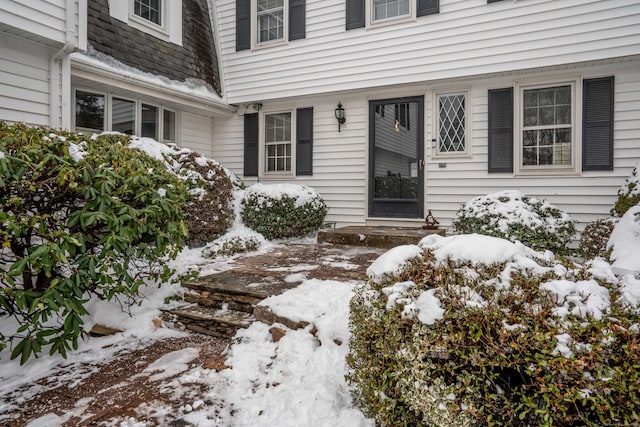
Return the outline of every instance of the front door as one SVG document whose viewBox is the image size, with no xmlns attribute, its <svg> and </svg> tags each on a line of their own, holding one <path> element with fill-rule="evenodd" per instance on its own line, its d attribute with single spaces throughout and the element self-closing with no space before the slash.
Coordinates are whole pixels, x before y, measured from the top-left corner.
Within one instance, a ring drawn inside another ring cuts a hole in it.
<svg viewBox="0 0 640 427">
<path fill-rule="evenodd" d="M 370 101 L 369 106 L 369 213 L 369 217 L 386 217 L 411 219 L 423 217 L 424 185 L 424 154 L 423 145 L 424 123 L 424 97 L 412 97 L 383 100 Z"/>
</svg>

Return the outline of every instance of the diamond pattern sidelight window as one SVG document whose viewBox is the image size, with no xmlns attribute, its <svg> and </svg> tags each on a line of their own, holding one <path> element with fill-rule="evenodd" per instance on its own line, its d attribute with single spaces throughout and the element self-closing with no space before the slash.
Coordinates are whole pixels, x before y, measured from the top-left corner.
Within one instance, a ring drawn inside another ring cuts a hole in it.
<svg viewBox="0 0 640 427">
<path fill-rule="evenodd" d="M 466 151 L 466 94 L 448 94 L 438 96 L 438 137 L 438 151 L 441 153 L 460 153 Z"/>
</svg>

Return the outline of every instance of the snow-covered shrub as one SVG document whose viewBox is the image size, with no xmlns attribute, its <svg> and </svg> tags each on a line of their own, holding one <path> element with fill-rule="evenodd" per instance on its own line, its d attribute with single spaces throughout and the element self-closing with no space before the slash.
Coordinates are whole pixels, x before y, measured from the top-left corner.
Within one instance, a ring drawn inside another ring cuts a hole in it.
<svg viewBox="0 0 640 427">
<path fill-rule="evenodd" d="M 185 242 L 192 247 L 198 247 L 216 239 L 227 232 L 234 220 L 233 201 L 233 189 L 243 186 L 235 175 L 225 169 L 217 162 L 187 148 L 179 148 L 173 144 L 162 144 L 148 138 L 134 138 L 129 146 L 138 148 L 144 151 L 165 163 L 166 167 L 184 181 L 189 188 L 189 197 L 185 212 L 185 219 L 189 234 Z"/>
<path fill-rule="evenodd" d="M 305 186 L 290 184 L 277 184 L 271 185 L 255 184 L 247 189 L 242 201 L 242 218 L 245 225 L 262 234 L 268 239 L 273 239 L 303 236 L 310 232 L 317 231 L 322 227 L 327 210 L 326 204 L 316 191 Z"/>
<path fill-rule="evenodd" d="M 497 237 L 504 238 L 513 242 L 518 241 L 537 250 L 549 250 L 559 254 L 566 253 L 569 244 L 575 232 L 574 222 L 568 214 L 553 206 L 545 200 L 526 196 L 520 192 L 511 190 L 499 192 L 477 197 L 466 203 L 458 212 L 453 224 L 455 232 L 461 234 L 477 233 Z"/>
<path fill-rule="evenodd" d="M 224 256 L 228 256 L 257 250 L 265 241 L 264 237 L 258 233 L 252 234 L 247 233 L 243 234 L 235 234 L 231 233 L 220 238 L 212 242 L 205 247 L 203 251 L 203 254 L 208 257 L 215 257 L 220 255 Z"/>
<path fill-rule="evenodd" d="M 150 280 L 166 280 L 171 272 L 166 263 L 181 247 L 187 231 L 182 218 L 188 190 L 161 162 L 127 146 L 129 138 L 122 135 L 109 135 L 85 140 L 84 135 L 0 123 L 0 261 L 0 316 L 12 316 L 20 327 L 6 336 L 0 333 L 0 348 L 8 341 L 12 347 L 12 358 L 20 356 L 22 363 L 48 345 L 51 354 L 58 352 L 64 357 L 71 346 L 75 349 L 82 334 L 83 315 L 87 314 L 85 304 L 91 294 L 107 300 L 114 298 L 132 303 L 137 299 L 139 286 Z"/>
<path fill-rule="evenodd" d="M 608 258 L 607 244 L 610 236 L 617 222 L 615 218 L 606 218 L 593 221 L 587 224 L 581 234 L 579 252 L 584 258 L 589 259 L 599 257 Z"/>
<path fill-rule="evenodd" d="M 635 424 L 640 423 L 640 370 L 638 313 L 640 280 L 633 287 L 635 294 L 619 282 L 606 262 L 598 259 L 584 266 L 565 266 L 549 253 L 535 252 L 525 246 L 502 239 L 475 234 L 425 238 L 418 246 L 400 246 L 382 255 L 368 270 L 369 282 L 357 291 L 351 303 L 351 340 L 347 363 L 351 370 L 347 376 L 365 413 L 381 426 L 471 426 L 496 425 L 523 426 Z"/>
<path fill-rule="evenodd" d="M 636 279 L 640 279 L 640 203 L 628 209 L 616 224 L 607 244 L 607 248 L 610 252 L 610 257 L 615 271 L 625 273 L 630 273 L 634 275 Z M 640 295 L 640 282 L 636 292 Z"/>
<path fill-rule="evenodd" d="M 640 203 L 640 160 L 633 170 L 631 174 L 625 181 L 625 182 L 618 191 L 618 197 L 615 204 L 611 210 L 611 214 L 615 217 L 621 217 L 632 207 Z"/>
</svg>

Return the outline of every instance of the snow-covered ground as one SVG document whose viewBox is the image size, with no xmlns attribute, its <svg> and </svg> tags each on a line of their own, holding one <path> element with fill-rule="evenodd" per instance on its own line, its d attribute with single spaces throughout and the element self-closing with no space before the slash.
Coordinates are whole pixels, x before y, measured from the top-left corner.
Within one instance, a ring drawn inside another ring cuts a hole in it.
<svg viewBox="0 0 640 427">
<path fill-rule="evenodd" d="M 188 368 L 188 364 L 196 355 L 196 350 L 188 348 L 170 353 L 160 358 L 146 369 L 156 378 L 168 380 L 163 386 L 178 390 L 188 384 L 199 383 L 206 386 L 207 391 L 184 408 L 183 419 L 197 426 L 373 426 L 372 422 L 353 406 L 345 379 L 345 355 L 349 350 L 348 305 L 353 289 L 359 282 L 322 281 L 313 279 L 304 282 L 297 288 L 264 301 L 274 312 L 295 320 L 304 320 L 311 323 L 306 329 L 290 331 L 278 342 L 273 342 L 268 326 L 258 322 L 239 333 L 227 353 L 227 362 L 232 368 L 217 372 L 202 367 Z M 57 356 L 32 359 L 21 368 L 16 360 L 10 362 L 7 350 L 0 355 L 0 402 L 6 402 L 8 397 L 17 405 L 41 391 L 39 387 L 29 388 L 17 397 L 13 391 L 71 365 L 81 367 L 57 377 L 59 382 L 77 382 L 92 372 L 92 362 L 111 360 L 119 350 L 165 338 L 180 336 L 181 332 L 156 326 L 153 322 L 165 297 L 178 292 L 175 284 L 158 289 L 153 286 L 144 290 L 147 297 L 141 307 L 134 307 L 132 318 L 112 304 L 91 302 L 90 310 L 94 313 L 87 321 L 87 327 L 98 322 L 125 329 L 121 335 L 87 340 L 65 360 Z M 515 263 L 530 263 L 531 249 L 502 240 L 475 235 L 427 238 L 418 246 L 409 245 L 396 248 L 382 255 L 369 269 L 368 275 L 376 277 L 396 270 L 420 251 L 419 246 L 430 246 L 439 258 L 453 255 L 484 262 L 509 260 Z M 182 271 L 195 266 L 206 272 L 220 271 L 231 267 L 231 259 L 208 260 L 199 250 L 184 250 L 173 264 Z M 632 266 L 625 257 L 624 273 L 618 276 L 625 286 L 627 299 L 634 304 L 640 304 L 640 280 L 629 270 L 640 271 L 640 259 Z M 620 246 L 640 248 L 640 223 L 635 216 L 627 221 L 629 228 L 618 237 Z M 72 415 L 72 411 L 64 417 L 51 414 L 31 422 L 31 426 L 58 426 Z M 439 318 L 437 303 L 426 298 L 419 313 L 433 323 Z M 148 424 L 132 418 L 114 420 L 114 426 L 144 426 Z M 602 274 L 612 274 L 610 265 L 600 259 L 596 265 Z M 597 299 L 598 310 L 603 310 L 602 299 Z"/>
<path fill-rule="evenodd" d="M 197 356 L 197 350 L 191 347 L 166 354 L 145 369 L 148 374 L 176 393 L 192 384 L 201 384 L 205 391 L 181 409 L 182 419 L 197 426 L 374 426 L 354 405 L 344 378 L 346 368 L 345 357 L 349 348 L 349 302 L 354 289 L 361 281 L 304 280 L 299 287 L 261 302 L 277 314 L 310 323 L 307 328 L 295 331 L 289 330 L 283 338 L 274 343 L 268 326 L 258 322 L 238 333 L 227 352 L 229 368 L 219 372 L 188 364 Z M 13 405 L 20 405 L 41 392 L 45 386 L 35 384 L 40 379 L 53 376 L 56 380 L 45 387 L 53 388 L 61 383 L 75 384 L 95 372 L 96 364 L 112 361 L 121 350 L 139 347 L 164 338 L 184 336 L 184 333 L 160 326 L 157 320 L 166 298 L 182 292 L 178 283 L 168 283 L 161 287 L 151 285 L 141 290 L 145 297 L 141 305 L 132 307 L 130 315 L 117 304 L 103 301 L 91 301 L 88 306 L 90 314 L 85 320 L 86 330 L 98 323 L 122 329 L 122 333 L 81 342 L 78 350 L 71 352 L 66 360 L 57 355 L 50 357 L 44 354 L 21 367 L 18 360 L 9 360 L 10 348 L 0 353 L 0 413 L 10 413 Z M 429 246 L 437 257 L 453 256 L 486 263 L 505 261 L 519 265 L 532 266 L 532 250 L 518 243 L 475 235 L 445 237 L 433 236 L 426 238 L 418 245 L 401 246 L 382 255 L 367 271 L 372 279 L 394 271 Z M 611 265 L 603 260 L 596 260 L 591 267 L 598 274 L 620 281 L 625 299 L 632 305 L 640 305 L 640 217 L 640 208 L 636 207 L 622 218 L 610 242 L 615 260 Z M 172 264 L 180 273 L 196 268 L 202 275 L 231 269 L 233 260 L 229 258 L 209 259 L 200 249 L 185 249 Z M 432 293 L 416 301 L 420 319 L 427 323 L 437 322 L 442 311 Z M 87 402 L 78 402 L 75 409 L 63 415 L 48 414 L 30 422 L 29 426 L 58 426 L 84 410 Z M 149 424 L 136 418 L 116 419 L 110 425 L 141 427 Z M 594 294 L 593 305 L 584 309 L 604 311 L 608 302 L 604 297 Z M 0 330 L 10 330 L 16 326 L 10 318 L 0 318 Z M 233 236 L 256 235 L 237 224 L 232 230 Z M 261 253 L 273 249 L 275 244 L 263 241 Z M 389 288 L 390 301 L 404 285 Z M 573 292 L 569 282 L 556 292 Z M 156 407 L 153 412 L 161 415 L 168 408 Z M 575 289 L 583 296 L 588 289 Z M 11 421 L 0 418 L 0 425 Z M 299 273 L 293 266 L 290 274 Z"/>
</svg>

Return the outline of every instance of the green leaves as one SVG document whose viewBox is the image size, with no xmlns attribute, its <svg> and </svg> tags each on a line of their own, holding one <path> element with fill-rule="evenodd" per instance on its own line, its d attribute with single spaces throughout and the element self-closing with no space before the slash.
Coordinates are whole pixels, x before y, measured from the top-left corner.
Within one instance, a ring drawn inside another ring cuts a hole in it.
<svg viewBox="0 0 640 427">
<path fill-rule="evenodd" d="M 140 284 L 167 276 L 165 265 L 166 254 L 174 254 L 183 244 L 183 212 L 188 192 L 181 180 L 166 170 L 164 164 L 136 150 L 127 147 L 129 137 L 122 135 L 103 136 L 86 142 L 83 135 L 25 126 L 0 123 L 0 152 L 4 153 L 0 165 L 0 241 L 5 251 L 0 261 L 0 305 L 20 322 L 14 334 L 0 335 L 0 345 L 12 344 L 11 358 L 20 357 L 21 363 L 38 354 L 48 345 L 51 354 L 59 353 L 65 356 L 70 349 L 77 348 L 78 340 L 82 335 L 82 316 L 87 314 L 84 305 L 92 293 L 106 299 L 122 294 L 125 300 L 134 304 Z M 85 154 L 80 162 L 69 156 L 69 143 L 82 146 Z M 157 188 L 172 189 L 161 196 Z"/>
<path fill-rule="evenodd" d="M 455 426 L 535 426 L 627 424 L 634 425 L 640 423 L 637 398 L 640 392 L 640 315 L 614 303 L 609 314 L 599 320 L 568 316 L 561 319 L 554 314 L 555 304 L 552 297 L 539 286 L 551 280 L 595 280 L 589 273 L 576 266 L 558 269 L 551 265 L 536 272 L 512 265 L 484 265 L 467 262 L 435 261 L 429 251 L 421 256 L 411 261 L 403 271 L 380 282 L 370 282 L 358 290 L 351 302 L 350 324 L 352 334 L 347 362 L 351 370 L 346 378 L 353 384 L 357 400 L 378 425 Z M 381 290 L 396 283 L 409 281 L 416 283 L 402 296 L 413 301 L 427 290 L 434 289 L 445 311 L 445 317 L 430 326 L 404 314 L 405 303 L 398 303 L 391 309 L 387 309 L 387 294 Z M 612 301 L 620 301 L 620 292 L 615 283 L 600 283 L 610 291 Z M 559 351 L 560 338 L 574 354 L 568 357 Z M 483 305 L 466 304 L 472 293 L 482 298 Z M 496 287 L 497 278 L 509 273 L 509 282 Z"/>
<path fill-rule="evenodd" d="M 284 195 L 280 198 L 269 197 L 269 191 L 263 185 L 258 185 L 249 189 L 242 201 L 242 219 L 247 226 L 260 233 L 268 239 L 273 239 L 303 236 L 311 232 L 319 230 L 322 226 L 328 208 L 321 197 L 310 188 L 299 186 L 298 193 L 305 191 L 309 193 L 305 201 L 300 201 L 297 196 Z"/>
</svg>

